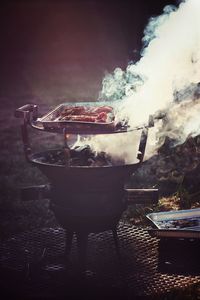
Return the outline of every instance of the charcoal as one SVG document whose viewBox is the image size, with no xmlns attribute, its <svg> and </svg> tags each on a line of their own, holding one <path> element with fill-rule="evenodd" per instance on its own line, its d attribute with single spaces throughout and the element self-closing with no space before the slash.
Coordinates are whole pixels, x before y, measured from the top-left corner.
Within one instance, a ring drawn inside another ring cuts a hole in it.
<svg viewBox="0 0 200 300">
<path fill-rule="evenodd" d="M 55 151 L 51 151 L 45 152 L 45 155 L 39 158 L 39 161 L 43 163 L 53 164 L 62 165 L 65 160 L 65 154 L 63 150 L 59 150 Z"/>
<path fill-rule="evenodd" d="M 94 162 L 92 166 L 106 166 L 110 165 L 110 166 L 112 165 L 111 158 L 112 157 L 108 156 L 105 152 L 98 152 L 96 156 Z"/>
<path fill-rule="evenodd" d="M 75 150 L 77 154 L 80 153 L 84 153 L 91 152 L 91 149 L 89 145 L 85 145 L 81 146 L 77 146 L 73 149 Z"/>
<path fill-rule="evenodd" d="M 118 160 L 116 161 L 111 158 L 108 154 L 102 151 L 102 152 L 97 153 L 93 151 L 92 150 L 88 145 L 83 145 L 85 146 L 78 146 L 73 149 L 67 149 L 69 148 L 64 149 L 56 150 L 45 152 L 45 155 L 39 158 L 39 161 L 43 163 L 59 165 L 72 166 L 84 166 L 99 167 L 116 165 L 120 164 L 124 164 L 124 160 Z"/>
<path fill-rule="evenodd" d="M 88 166 L 95 166 L 95 159 L 91 158 L 90 158 L 87 160 Z"/>
<path fill-rule="evenodd" d="M 76 157 L 73 158 L 72 157 L 69 161 L 68 165 L 71 166 L 83 166 L 87 163 L 86 162 L 82 160 L 81 162 L 80 158 Z"/>
<path fill-rule="evenodd" d="M 79 166 L 77 165 L 84 166 L 102 166 L 111 165 L 111 159 L 106 153 L 102 152 L 95 154 L 95 152 L 93 152 L 89 146 L 86 146 L 82 147 L 78 147 L 72 150 L 75 150 L 75 152 L 73 152 L 74 157 L 70 159 L 69 164 L 71 166 Z"/>
<path fill-rule="evenodd" d="M 94 151 L 93 153 L 89 145 L 85 145 L 83 146 L 78 146 L 73 149 L 72 150 L 72 158 L 69 162 L 69 165 L 73 166 L 75 163 L 76 167 L 78 165 L 82 166 L 86 165 L 87 166 L 91 165 L 91 163 L 90 161 L 88 162 L 89 159 L 93 159 L 94 157 Z"/>
</svg>

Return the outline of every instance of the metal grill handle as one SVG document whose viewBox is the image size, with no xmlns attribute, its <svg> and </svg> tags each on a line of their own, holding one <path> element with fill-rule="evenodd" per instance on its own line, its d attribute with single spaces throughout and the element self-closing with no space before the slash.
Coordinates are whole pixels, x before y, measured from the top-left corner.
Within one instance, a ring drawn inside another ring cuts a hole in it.
<svg viewBox="0 0 200 300">
<path fill-rule="evenodd" d="M 140 163 L 142 163 L 144 158 L 146 146 L 148 135 L 148 129 L 152 127 L 154 127 L 154 120 L 153 116 L 150 115 L 149 118 L 148 125 L 143 128 L 141 135 L 139 147 L 138 152 L 137 158 L 139 159 Z"/>
<path fill-rule="evenodd" d="M 21 199 L 22 201 L 39 200 L 47 198 L 50 198 L 51 194 L 51 186 L 48 184 L 45 185 L 31 186 L 21 188 Z"/>
<path fill-rule="evenodd" d="M 127 203 L 128 205 L 135 204 L 157 204 L 158 202 L 159 197 L 159 193 L 158 189 L 139 189 L 129 188 L 125 188 L 125 190 L 127 194 Z"/>
<path fill-rule="evenodd" d="M 16 118 L 22 118 L 27 119 L 27 122 L 30 122 L 30 114 L 32 114 L 33 121 L 34 120 L 38 119 L 37 118 L 38 112 L 38 106 L 34 104 L 27 104 L 23 106 L 19 108 L 18 107 L 15 111 L 15 114 L 14 114 Z"/>
<path fill-rule="evenodd" d="M 35 120 L 37 119 L 38 109 L 37 105 L 33 104 L 27 104 L 15 110 L 15 117 L 19 118 L 23 118 L 23 122 L 21 126 L 21 131 L 24 148 L 24 150 L 25 156 L 28 161 L 30 161 L 29 156 L 31 153 L 31 147 L 29 139 L 28 131 L 27 126 L 29 124 L 31 124 L 31 116 L 33 120 Z"/>
</svg>

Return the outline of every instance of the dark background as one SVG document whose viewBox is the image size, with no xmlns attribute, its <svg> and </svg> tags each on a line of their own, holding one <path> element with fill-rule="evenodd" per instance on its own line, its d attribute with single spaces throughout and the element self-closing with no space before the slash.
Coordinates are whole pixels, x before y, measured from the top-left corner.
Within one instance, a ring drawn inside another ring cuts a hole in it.
<svg viewBox="0 0 200 300">
<path fill-rule="evenodd" d="M 106 1 L 85 1 L 36 1 L 7 1 L 1 4 L 0 11 L 0 97 L 19 98 L 28 99 L 34 97 L 45 100 L 49 99 L 66 98 L 72 100 L 93 100 L 98 97 L 98 93 L 101 88 L 101 81 L 106 72 L 111 72 L 117 67 L 126 68 L 128 61 L 135 61 L 139 60 L 142 41 L 143 31 L 150 17 L 160 15 L 166 4 L 175 4 L 179 1 L 170 0 Z"/>
</svg>

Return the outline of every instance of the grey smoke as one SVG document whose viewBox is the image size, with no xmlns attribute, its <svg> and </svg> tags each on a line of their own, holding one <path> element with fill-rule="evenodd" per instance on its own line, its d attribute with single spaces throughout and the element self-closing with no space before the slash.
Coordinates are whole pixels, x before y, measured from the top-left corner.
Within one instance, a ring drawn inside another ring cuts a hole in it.
<svg viewBox="0 0 200 300">
<path fill-rule="evenodd" d="M 188 0 L 180 3 L 179 7 L 172 6 L 168 6 L 163 9 L 162 15 L 150 19 L 144 31 L 143 42 L 144 46 L 141 52 L 141 59 L 134 64 L 130 63 L 125 71 L 118 68 L 114 70 L 113 74 L 107 74 L 103 80 L 102 85 L 102 90 L 100 94 L 100 99 L 107 99 L 114 102 L 117 101 L 116 116 L 118 120 L 127 119 L 131 127 L 147 123 L 149 115 L 155 115 L 161 112 L 166 112 L 166 118 L 156 124 L 155 128 L 150 130 L 146 159 L 154 155 L 166 137 L 172 138 L 175 144 L 182 143 L 186 140 L 188 136 L 194 136 L 200 133 L 200 36 L 200 0 Z M 104 137 L 96 137 L 90 141 L 93 147 L 99 150 L 107 150 L 110 154 L 118 156 L 125 155 L 128 163 L 133 159 L 133 148 L 137 148 L 138 141 L 138 137 L 120 137 L 117 135 L 107 139 Z"/>
</svg>

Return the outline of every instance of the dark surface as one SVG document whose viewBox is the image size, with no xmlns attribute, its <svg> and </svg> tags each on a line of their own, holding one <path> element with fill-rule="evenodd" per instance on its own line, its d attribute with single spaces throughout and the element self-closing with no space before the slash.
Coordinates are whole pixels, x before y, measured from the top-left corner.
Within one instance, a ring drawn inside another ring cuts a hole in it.
<svg viewBox="0 0 200 300">
<path fill-rule="evenodd" d="M 200 275 L 197 263 L 199 245 L 199 241 L 176 241 L 170 242 L 169 240 L 160 242 L 156 239 L 150 237 L 145 229 L 120 223 L 118 231 L 120 250 L 120 258 L 117 253 L 111 231 L 97 234 L 90 234 L 88 244 L 86 270 L 86 277 L 80 277 L 77 261 L 76 239 L 73 239 L 72 250 L 68 264 L 64 258 L 65 236 L 64 230 L 60 228 L 45 228 L 22 233 L 2 242 L 0 246 L 1 262 L 0 277 L 1 291 L 6 292 L 6 296 L 12 294 L 13 300 L 20 296 L 26 299 L 62 299 L 66 297 L 80 297 L 84 299 L 89 296 L 102 299 L 113 299 L 112 297 L 119 299 L 143 299 L 143 297 L 149 297 L 146 299 L 168 299 L 166 294 L 176 291 L 183 291 L 193 285 L 200 283 Z M 190 253 L 183 253 L 185 249 Z M 190 260 L 186 261 L 189 256 Z"/>
</svg>

